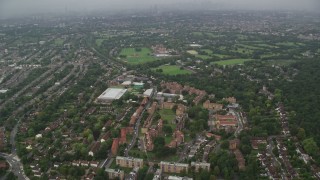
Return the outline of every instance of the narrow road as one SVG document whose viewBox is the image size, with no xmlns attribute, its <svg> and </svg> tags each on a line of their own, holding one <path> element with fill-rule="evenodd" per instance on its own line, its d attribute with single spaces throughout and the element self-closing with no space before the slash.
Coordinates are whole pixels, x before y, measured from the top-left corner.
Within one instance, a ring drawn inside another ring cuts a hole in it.
<svg viewBox="0 0 320 180">
<path fill-rule="evenodd" d="M 10 170 L 17 176 L 19 180 L 22 180 L 29 179 L 25 174 L 23 167 L 23 165 L 17 155 L 16 150 L 15 138 L 17 133 L 20 120 L 19 120 L 11 132 L 10 139 L 10 143 L 12 147 L 11 152 L 11 154 L 1 153 L 0 154 L 1 157 L 5 158 L 10 165 Z"/>
</svg>

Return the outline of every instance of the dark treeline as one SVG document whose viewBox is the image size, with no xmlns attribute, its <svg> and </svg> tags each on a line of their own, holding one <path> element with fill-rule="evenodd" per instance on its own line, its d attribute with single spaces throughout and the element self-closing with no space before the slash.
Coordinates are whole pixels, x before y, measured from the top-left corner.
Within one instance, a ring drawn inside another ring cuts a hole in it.
<svg viewBox="0 0 320 180">
<path fill-rule="evenodd" d="M 283 97 L 286 108 L 290 115 L 290 122 L 293 135 L 298 135 L 300 129 L 302 128 L 306 134 L 305 136 L 299 138 L 303 141 L 304 149 L 315 158 L 318 163 L 320 162 L 319 152 L 320 136 L 319 128 L 320 126 L 320 105 L 319 107 L 320 101 L 320 83 L 320 64 L 319 60 L 313 59 L 315 60 L 310 60 L 300 61 L 292 65 L 292 66 L 298 70 L 298 73 L 295 77 L 292 82 L 282 83 Z"/>
</svg>

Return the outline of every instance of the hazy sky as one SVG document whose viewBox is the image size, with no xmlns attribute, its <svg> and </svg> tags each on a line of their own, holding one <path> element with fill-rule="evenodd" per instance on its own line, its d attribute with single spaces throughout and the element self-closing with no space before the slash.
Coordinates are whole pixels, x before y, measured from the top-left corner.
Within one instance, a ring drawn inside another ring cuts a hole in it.
<svg viewBox="0 0 320 180">
<path fill-rule="evenodd" d="M 181 7 L 182 3 L 183 4 L 187 5 L 191 3 L 194 4 L 198 4 L 211 3 L 212 7 L 215 5 L 219 5 L 218 7 L 228 8 L 233 9 L 237 8 L 244 9 L 276 9 L 274 10 L 282 9 L 303 10 L 307 10 L 320 11 L 320 0 L 0 0 L 0 17 L 15 15 L 21 15 L 42 12 L 64 12 L 66 9 L 74 11 L 78 11 L 109 10 L 119 10 L 144 8 L 148 8 L 152 6 L 157 4 L 158 6 L 174 4 Z"/>
</svg>

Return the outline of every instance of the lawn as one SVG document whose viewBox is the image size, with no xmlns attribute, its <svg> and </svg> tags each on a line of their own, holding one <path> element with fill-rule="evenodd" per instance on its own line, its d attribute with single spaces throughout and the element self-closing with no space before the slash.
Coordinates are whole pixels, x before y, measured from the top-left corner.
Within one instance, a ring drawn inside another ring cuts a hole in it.
<svg viewBox="0 0 320 180">
<path fill-rule="evenodd" d="M 276 43 L 276 45 L 283 46 L 295 47 L 299 46 L 303 46 L 305 44 L 301 43 L 289 42 L 283 42 L 279 43 Z"/>
<path fill-rule="evenodd" d="M 203 51 L 209 54 L 209 55 L 214 53 L 213 52 L 213 51 L 209 49 L 205 49 L 201 50 Z"/>
<path fill-rule="evenodd" d="M 204 34 L 201 32 L 193 32 L 192 35 L 197 36 L 202 36 Z"/>
<path fill-rule="evenodd" d="M 200 58 L 204 60 L 212 58 L 211 56 L 205 55 L 199 55 L 199 54 L 195 56 L 198 58 Z"/>
<path fill-rule="evenodd" d="M 244 64 L 244 62 L 251 61 L 254 59 L 228 59 L 230 60 L 226 60 L 213 62 L 214 64 L 223 65 L 233 65 L 240 64 Z"/>
<path fill-rule="evenodd" d="M 256 44 L 256 46 L 257 46 L 265 48 L 278 48 L 278 46 L 271 45 L 267 44 Z"/>
<path fill-rule="evenodd" d="M 248 39 L 248 36 L 240 34 L 235 35 L 238 37 L 236 38 L 240 40 L 244 40 Z"/>
<path fill-rule="evenodd" d="M 213 55 L 222 59 L 225 58 L 229 57 L 229 55 L 219 54 L 213 54 Z"/>
<path fill-rule="evenodd" d="M 60 38 L 58 38 L 54 40 L 54 44 L 58 46 L 60 46 L 64 44 L 64 40 Z"/>
<path fill-rule="evenodd" d="M 175 116 L 175 112 L 174 112 L 170 109 L 163 109 L 159 111 L 160 117 L 161 115 L 162 120 L 166 120 L 168 123 L 169 125 L 173 119 L 174 121 L 176 114 Z"/>
<path fill-rule="evenodd" d="M 148 160 L 155 161 L 175 161 L 179 160 L 179 157 L 176 155 L 169 154 L 165 157 L 160 158 L 160 159 L 156 157 L 155 158 L 155 153 L 153 152 L 147 152 L 147 156 Z"/>
<path fill-rule="evenodd" d="M 226 35 L 222 35 L 213 33 L 208 32 L 210 33 L 205 33 L 208 37 L 213 38 L 218 38 L 223 37 Z"/>
<path fill-rule="evenodd" d="M 172 140 L 172 136 L 173 135 L 169 134 L 163 138 L 165 138 L 165 144 L 169 144 Z"/>
<path fill-rule="evenodd" d="M 148 48 L 141 48 L 141 50 L 139 51 L 136 50 L 136 48 L 125 48 L 121 50 L 120 55 L 121 56 L 125 56 L 124 61 L 128 62 L 130 64 L 139 64 L 149 62 L 156 60 L 156 58 L 152 56 L 152 53 L 150 49 Z"/>
<path fill-rule="evenodd" d="M 203 55 L 198 53 L 197 51 L 193 50 L 188 50 L 187 53 L 188 53 L 195 56 L 195 57 L 200 58 L 205 60 L 208 59 L 212 58 L 211 56 L 213 53 L 213 51 L 209 49 L 201 49 L 201 51 L 203 51 L 207 53 L 209 55 Z"/>
<path fill-rule="evenodd" d="M 251 54 L 254 52 L 252 49 L 250 49 L 238 47 L 234 50 L 230 50 L 233 52 L 244 54 L 248 54 L 246 55 Z"/>
<path fill-rule="evenodd" d="M 266 53 L 268 54 L 263 54 L 262 53 L 261 58 L 269 58 L 276 57 L 282 54 L 278 53 Z"/>
<path fill-rule="evenodd" d="M 95 43 L 97 46 L 101 46 L 101 44 L 102 44 L 104 40 L 107 40 L 105 39 L 96 39 Z"/>
<path fill-rule="evenodd" d="M 264 48 L 248 45 L 244 44 L 237 44 L 237 46 L 238 46 L 249 49 L 256 50 L 260 50 Z"/>
<path fill-rule="evenodd" d="M 160 69 L 162 69 L 162 73 L 164 74 L 171 75 L 191 74 L 193 72 L 184 69 L 180 69 L 180 67 L 175 65 L 163 65 L 153 70 Z"/>
<path fill-rule="evenodd" d="M 197 55 L 199 53 L 197 51 L 193 50 L 189 50 L 186 52 L 192 55 Z"/>
</svg>

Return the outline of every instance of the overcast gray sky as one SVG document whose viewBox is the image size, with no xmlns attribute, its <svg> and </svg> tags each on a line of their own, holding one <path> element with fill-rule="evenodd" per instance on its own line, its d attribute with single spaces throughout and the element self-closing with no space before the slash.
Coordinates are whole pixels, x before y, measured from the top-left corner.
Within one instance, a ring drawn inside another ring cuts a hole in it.
<svg viewBox="0 0 320 180">
<path fill-rule="evenodd" d="M 221 7 L 233 9 L 235 8 L 246 9 L 274 9 L 276 10 L 281 9 L 304 10 L 320 10 L 320 0 L 0 0 L 0 17 L 4 17 L 14 15 L 21 15 L 42 12 L 62 12 L 66 9 L 74 11 L 79 11 L 108 10 L 119 10 L 144 8 L 148 8 L 156 4 L 160 6 L 166 4 L 166 5 L 173 4 L 177 5 L 194 3 L 192 4 L 203 4 L 203 2 L 210 2 L 212 6 L 218 3 Z"/>
</svg>

